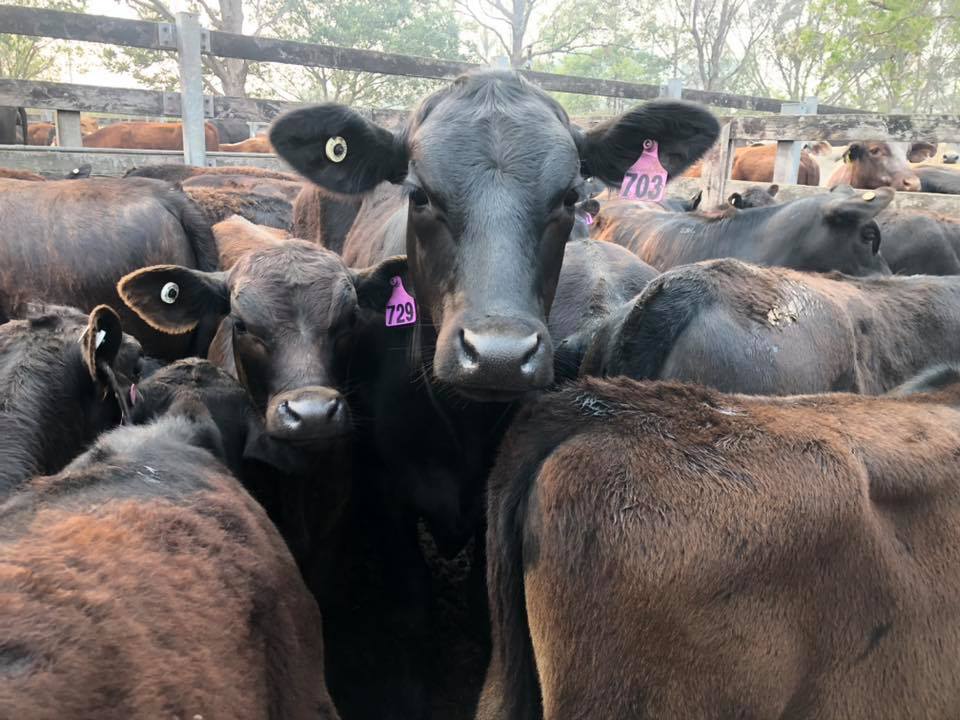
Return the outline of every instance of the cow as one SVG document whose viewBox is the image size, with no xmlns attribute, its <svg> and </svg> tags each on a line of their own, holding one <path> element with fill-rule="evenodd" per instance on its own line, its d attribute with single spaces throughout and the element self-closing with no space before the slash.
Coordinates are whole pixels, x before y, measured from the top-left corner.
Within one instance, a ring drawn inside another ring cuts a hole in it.
<svg viewBox="0 0 960 720">
<path fill-rule="evenodd" d="M 153 149 L 160 150 L 183 150 L 183 131 L 181 122 L 121 122 L 108 125 L 83 137 L 83 147 L 97 148 Z M 216 128 L 207 121 L 204 127 L 204 138 L 206 150 L 216 152 L 219 148 L 219 138 Z"/>
<path fill-rule="evenodd" d="M 920 181 L 920 185 L 923 192 L 943 194 L 960 194 L 960 172 L 945 167 L 929 166 L 917 166 L 914 170 Z"/>
<path fill-rule="evenodd" d="M 56 126 L 52 123 L 44 122 L 30 124 L 28 135 L 28 144 L 35 146 L 48 146 L 52 145 L 56 137 Z"/>
<path fill-rule="evenodd" d="M 623 245 L 660 271 L 683 264 L 719 257 L 734 257 L 758 264 L 782 266 L 812 272 L 836 270 L 852 275 L 889 274 L 889 269 L 879 252 L 881 235 L 874 217 L 891 202 L 894 192 L 886 187 L 857 195 L 847 186 L 830 193 L 798 199 L 785 204 L 742 210 L 731 207 L 712 213 L 667 213 L 626 203 L 604 205 L 594 225 L 593 238 Z"/>
<path fill-rule="evenodd" d="M 0 501 L 34 475 L 56 473 L 83 451 L 101 432 L 119 424 L 129 412 L 128 394 L 130 385 L 139 379 L 143 364 L 141 348 L 137 342 L 122 332 L 118 316 L 107 306 L 98 306 L 89 315 L 68 307 L 17 305 L 8 299 L 0 301 Z"/>
<path fill-rule="evenodd" d="M 217 266 L 216 247 L 208 224 L 197 207 L 181 192 L 164 182 L 140 178 L 123 179 L 91 178 L 82 182 L 62 180 L 39 183 L 0 180 L 0 227 L 17 229 L 6 233 L 0 247 L 0 286 L 15 297 L 74 306 L 87 311 L 102 303 L 118 309 L 125 329 L 141 341 L 148 355 L 168 359 L 206 353 L 213 328 L 198 327 L 196 331 L 173 337 L 156 331 L 122 306 L 115 285 L 122 276 L 142 266 L 169 262 L 213 272 Z"/>
<path fill-rule="evenodd" d="M 263 510 L 240 485 L 225 463 L 234 419 L 224 406 L 210 410 L 194 398 L 183 398 L 150 424 L 120 428 L 100 437 L 94 446 L 57 474 L 33 478 L 0 506 L 0 585 L 3 651 L 0 655 L 0 705 L 11 718 L 128 717 L 337 720 L 338 715 L 325 686 L 321 614 L 284 542 Z"/>
<path fill-rule="evenodd" d="M 870 142 L 854 142 L 849 145 L 842 155 L 843 163 L 832 172 L 826 185 L 831 188 L 844 184 L 863 189 L 875 189 L 881 187 L 891 187 L 896 190 L 915 192 L 921 191 L 921 181 L 912 167 L 908 164 L 907 155 L 912 148 L 906 143 Z"/>
<path fill-rule="evenodd" d="M 882 393 L 900 384 L 931 363 L 960 362 L 960 278 L 927 276 L 852 278 L 837 273 L 817 275 L 776 268 L 762 268 L 727 259 L 679 267 L 654 279 L 639 296 L 624 304 L 602 323 L 588 342 L 580 374 L 694 382 L 726 391 L 762 395 L 828 392 Z"/>
<path fill-rule="evenodd" d="M 777 151 L 777 145 L 756 145 L 737 149 L 731 172 L 730 179 L 754 182 L 772 182 Z M 801 150 L 797 184 L 803 185 L 816 186 L 820 184 L 820 169 L 813 157 L 805 150 Z"/>
<path fill-rule="evenodd" d="M 292 206 L 290 200 L 278 194 L 253 190 L 249 188 L 209 187 L 193 184 L 182 188 L 186 194 L 202 211 L 209 223 L 215 224 L 233 215 L 239 215 L 258 225 L 289 230 L 292 224 Z"/>
<path fill-rule="evenodd" d="M 250 126 L 247 121 L 235 118 L 214 118 L 208 121 L 211 124 L 217 129 L 220 143 L 236 143 L 250 138 Z"/>
<path fill-rule="evenodd" d="M 742 192 L 735 192 L 730 195 L 727 200 L 728 204 L 733 207 L 741 210 L 759 207 L 767 207 L 771 205 L 775 205 L 779 202 L 776 197 L 779 191 L 779 185 L 772 184 L 765 188 L 760 186 L 752 186 Z"/>
<path fill-rule="evenodd" d="M 960 275 L 960 221 L 954 217 L 928 211 L 911 209 L 895 210 L 887 209 L 876 218 L 883 237 L 883 255 L 893 273 L 900 275 L 926 274 L 931 275 Z"/>
<path fill-rule="evenodd" d="M 477 719 L 802 717 L 865 719 L 953 718 L 960 703 L 960 577 L 953 563 L 960 540 L 960 492 L 955 477 L 960 439 L 960 386 L 896 398 L 832 394 L 777 399 L 726 395 L 693 385 L 586 379 L 533 401 L 510 427 L 489 483 L 487 554 L 493 655 Z"/>
<path fill-rule="evenodd" d="M 219 152 L 259 153 L 268 154 L 274 152 L 266 135 L 262 134 L 236 143 L 221 143 L 219 147 Z"/>
<path fill-rule="evenodd" d="M 348 264 L 369 265 L 375 258 L 406 251 L 418 303 L 437 331 L 432 364 L 433 376 L 466 395 L 482 399 L 497 399 L 548 386 L 552 380 L 552 349 L 544 324 L 560 269 L 564 243 L 570 232 L 584 176 L 595 176 L 613 184 L 641 155 L 645 138 L 659 141 L 660 160 L 671 174 L 678 174 L 707 150 L 718 134 L 717 120 L 704 109 L 678 101 L 656 100 L 583 133 L 572 133 L 567 115 L 555 101 L 512 71 L 490 70 L 464 75 L 423 102 L 399 137 L 343 106 L 328 104 L 294 110 L 276 120 L 269 137 L 278 154 L 309 179 L 331 191 L 352 194 L 371 190 L 382 181 L 405 184 L 407 201 L 398 203 L 390 222 L 380 235 L 363 237 L 351 230 L 357 241 L 343 251 Z"/>
<path fill-rule="evenodd" d="M 135 167 L 125 172 L 124 177 L 143 177 L 168 181 L 172 183 L 181 182 L 199 176 L 228 175 L 232 176 L 239 175 L 264 179 L 270 179 L 300 183 L 303 179 L 294 174 L 270 169 L 248 166 L 198 167 L 180 164 L 161 164 Z"/>
<path fill-rule="evenodd" d="M 28 144 L 29 130 L 25 109 L 21 107 L 0 106 L 0 145 Z"/>
<path fill-rule="evenodd" d="M 292 233 L 297 236 L 309 239 L 338 253 L 342 253 L 346 239 L 361 209 L 366 196 L 354 194 L 349 195 L 331 192 L 320 186 L 307 184 L 301 190 L 293 204 L 293 220 Z"/>
<path fill-rule="evenodd" d="M 0 179 L 7 180 L 15 180 L 35 182 L 42 182 L 46 181 L 46 177 L 30 171 L 11 168 L 0 168 Z"/>
<path fill-rule="evenodd" d="M 233 190 L 241 190 L 258 194 L 279 197 L 292 204 L 296 199 L 303 187 L 303 183 L 249 175 L 241 173 L 233 174 L 219 173 L 217 174 L 200 174 L 189 177 L 181 181 L 181 186 L 186 190 L 190 188 L 221 188 Z"/>
<path fill-rule="evenodd" d="M 610 314 L 642 291 L 658 272 L 625 249 L 611 243 L 597 242 L 585 237 L 571 240 L 567 245 L 554 303 L 548 321 L 548 329 L 555 346 L 555 378 L 559 381 L 576 378 L 589 339 Z"/>
</svg>

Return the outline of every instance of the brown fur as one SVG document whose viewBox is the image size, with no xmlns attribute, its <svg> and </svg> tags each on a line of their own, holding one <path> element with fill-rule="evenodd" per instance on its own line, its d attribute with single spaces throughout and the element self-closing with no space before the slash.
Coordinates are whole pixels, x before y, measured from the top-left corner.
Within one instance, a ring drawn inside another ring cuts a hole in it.
<svg viewBox="0 0 960 720">
<path fill-rule="evenodd" d="M 199 187 L 222 188 L 247 191 L 264 195 L 271 195 L 283 198 L 292 204 L 303 187 L 303 183 L 248 175 L 247 174 L 201 174 L 186 178 L 181 184 L 183 188 Z"/>
<path fill-rule="evenodd" d="M 43 122 L 39 123 L 30 123 L 28 131 L 28 144 L 34 146 L 50 146 L 53 142 L 56 136 L 55 126 L 52 123 Z"/>
<path fill-rule="evenodd" d="M 0 179 L 7 179 L 36 182 L 43 182 L 47 180 L 41 175 L 29 171 L 16 169 L 0 168 Z"/>
<path fill-rule="evenodd" d="M 222 152 L 257 153 L 271 154 L 274 152 L 272 147 L 266 134 L 261 134 L 243 141 L 235 143 L 221 144 L 218 149 Z"/>
<path fill-rule="evenodd" d="M 104 148 L 183 150 L 182 124 L 178 122 L 163 123 L 155 122 L 125 122 L 109 125 L 83 137 L 83 147 Z M 217 151 L 219 147 L 219 136 L 217 130 L 211 123 L 207 122 L 204 129 L 206 151 Z"/>
<path fill-rule="evenodd" d="M 170 182 L 178 182 L 197 176 L 222 175 L 239 175 L 269 179 L 282 180 L 297 183 L 303 183 L 302 178 L 294 174 L 285 172 L 250 166 L 196 167 L 179 164 L 164 164 L 160 165 L 149 165 L 132 168 L 125 173 L 124 177 L 145 177 L 166 180 Z"/>
<path fill-rule="evenodd" d="M 318 186 L 308 184 L 304 186 L 294 202 L 292 231 L 295 236 L 311 240 L 338 253 L 342 252 L 346 239 L 357 217 L 363 202 L 363 195 L 344 195 L 331 192 Z"/>
<path fill-rule="evenodd" d="M 221 270 L 230 270 L 240 258 L 256 250 L 275 246 L 276 242 L 289 239 L 289 233 L 278 229 L 257 225 L 238 215 L 234 215 L 212 226 L 213 233 L 216 240 Z"/>
<path fill-rule="evenodd" d="M 921 395 L 906 400 L 834 395 L 773 399 L 724 396 L 695 386 L 587 380 L 535 402 L 511 428 L 489 483 L 488 575 L 495 653 L 478 718 L 505 720 L 607 718 L 817 718 L 835 720 L 897 720 L 909 717 L 953 719 L 960 704 L 960 577 L 954 561 L 960 549 L 960 485 L 955 481 L 960 432 L 957 389 L 939 396 Z"/>
<path fill-rule="evenodd" d="M 737 149 L 730 177 L 734 180 L 739 180 L 757 182 L 773 182 L 777 145 L 760 145 Z M 818 186 L 820 182 L 820 169 L 816 162 L 808 151 L 802 149 L 800 160 L 797 183 L 801 185 Z"/>
<path fill-rule="evenodd" d="M 238 188 L 216 188 L 191 186 L 183 188 L 185 193 L 200 207 L 211 224 L 217 223 L 233 215 L 239 215 L 256 224 L 289 230 L 292 220 L 292 207 L 289 201 L 282 197 L 260 193 Z"/>
<path fill-rule="evenodd" d="M 320 614 L 282 540 L 264 512 L 206 448 L 219 444 L 216 425 L 177 415 L 143 427 L 124 428 L 102 437 L 95 447 L 56 476 L 36 478 L 0 508 L 0 595 L 3 599 L 3 643 L 0 647 L 0 705 L 5 716 L 38 720 L 62 718 L 205 718 L 334 720 L 338 717 L 325 688 Z"/>
</svg>

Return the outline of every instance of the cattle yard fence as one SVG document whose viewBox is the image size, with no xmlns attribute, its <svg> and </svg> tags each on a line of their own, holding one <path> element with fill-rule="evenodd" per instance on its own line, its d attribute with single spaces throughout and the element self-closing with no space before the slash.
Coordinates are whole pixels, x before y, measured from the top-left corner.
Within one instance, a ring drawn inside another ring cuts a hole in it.
<svg viewBox="0 0 960 720">
<path fill-rule="evenodd" d="M 276 100 L 203 94 L 202 55 L 440 80 L 448 80 L 478 65 L 474 64 L 228 33 L 203 28 L 196 13 L 177 13 L 174 24 L 6 5 L 0 5 L 0 33 L 81 41 L 168 52 L 177 57 L 180 79 L 180 92 L 112 88 L 77 84 L 0 79 L 0 104 L 54 111 L 58 147 L 0 146 L 0 165 L 52 174 L 63 173 L 83 163 L 91 163 L 94 174 L 117 175 L 135 165 L 182 162 L 194 165 L 253 165 L 275 169 L 290 169 L 274 155 L 206 152 L 203 121 L 214 118 L 231 118 L 264 123 L 301 104 Z M 845 107 L 818 104 L 815 97 L 799 102 L 683 88 L 677 79 L 661 86 L 520 70 L 529 79 L 545 90 L 642 101 L 662 96 L 677 97 L 721 108 L 781 114 L 777 115 L 721 117 L 721 138 L 705 159 L 702 176 L 696 183 L 703 191 L 705 204 L 719 203 L 741 184 L 728 179 L 736 148 L 749 142 L 776 141 L 778 145 L 774 176 L 786 198 L 825 190 L 796 186 L 802 143 L 819 139 L 837 143 L 865 140 L 960 142 L 960 116 L 879 115 Z M 81 112 L 183 119 L 184 151 L 96 149 L 83 147 L 79 121 Z M 901 192 L 894 203 L 957 212 L 960 206 L 951 196 L 927 196 L 903 199 Z M 383 125 L 396 127 L 407 114 L 401 110 L 361 110 L 367 117 Z M 687 193 L 695 185 L 687 178 L 671 183 L 671 194 Z M 599 119 L 577 118 L 586 125 Z"/>
</svg>

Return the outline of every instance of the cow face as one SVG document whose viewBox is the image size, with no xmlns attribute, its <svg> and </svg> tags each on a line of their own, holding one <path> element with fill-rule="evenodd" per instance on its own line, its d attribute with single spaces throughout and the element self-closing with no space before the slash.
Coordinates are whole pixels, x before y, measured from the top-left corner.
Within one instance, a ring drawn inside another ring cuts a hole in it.
<svg viewBox="0 0 960 720">
<path fill-rule="evenodd" d="M 157 266 L 137 271 L 123 278 L 117 287 L 121 297 L 143 319 L 157 329 L 169 333 L 188 333 L 210 312 L 222 318 L 210 352 L 210 359 L 236 376 L 249 391 L 271 437 L 301 444 L 318 445 L 349 431 L 350 419 L 346 400 L 338 389 L 346 373 L 343 365 L 361 308 L 383 310 L 392 290 L 391 277 L 403 273 L 406 263 L 402 257 L 388 259 L 370 270 L 349 270 L 335 253 L 299 240 L 279 241 L 240 257 L 228 272 L 207 273 L 177 266 Z"/>
<path fill-rule="evenodd" d="M 657 140 L 662 164 L 672 176 L 680 173 L 708 150 L 718 134 L 717 121 L 704 109 L 679 101 L 655 101 L 585 132 L 572 127 L 564 111 L 555 101 L 512 71 L 487 71 L 464 76 L 424 101 L 402 134 L 396 136 L 341 105 L 325 105 L 294 111 L 279 119 L 271 130 L 271 141 L 278 153 L 312 181 L 337 193 L 363 193 L 384 180 L 405 185 L 409 199 L 406 242 L 413 288 L 437 333 L 432 369 L 437 379 L 476 399 L 504 399 L 547 385 L 553 380 L 552 345 L 545 323 L 557 285 L 565 244 L 574 225 L 575 206 L 584 195 L 584 178 L 592 176 L 616 184 L 642 153 L 644 139 Z"/>
<path fill-rule="evenodd" d="M 867 142 L 852 142 L 843 155 L 844 165 L 836 170 L 831 177 L 829 185 L 847 184 L 856 188 L 871 189 L 882 187 L 891 187 L 897 190 L 916 192 L 920 190 L 920 179 L 907 163 L 907 155 L 910 145 L 905 143 Z"/>
</svg>

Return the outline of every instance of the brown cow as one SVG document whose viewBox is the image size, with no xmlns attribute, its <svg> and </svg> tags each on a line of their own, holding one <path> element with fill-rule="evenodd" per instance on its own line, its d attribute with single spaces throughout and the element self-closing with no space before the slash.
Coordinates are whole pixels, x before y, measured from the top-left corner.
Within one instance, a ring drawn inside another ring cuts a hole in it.
<svg viewBox="0 0 960 720">
<path fill-rule="evenodd" d="M 38 182 L 42 182 L 47 180 L 43 176 L 29 171 L 9 168 L 0 168 L 0 179 L 5 179 Z"/>
<path fill-rule="evenodd" d="M 730 177 L 734 180 L 740 180 L 754 182 L 773 182 L 777 145 L 756 145 L 737 149 Z M 806 149 L 801 152 L 797 183 L 801 185 L 818 186 L 820 182 L 820 170 L 818 164 Z"/>
<path fill-rule="evenodd" d="M 304 186 L 304 183 L 248 175 L 243 173 L 231 174 L 224 173 L 212 174 L 204 174 L 194 175 L 183 180 L 180 185 L 185 189 L 197 187 L 241 190 L 284 198 L 292 204 Z"/>
<path fill-rule="evenodd" d="M 654 279 L 641 294 L 607 317 L 590 343 L 580 370 L 584 374 L 694 382 L 726 391 L 765 395 L 843 391 L 877 394 L 890 390 L 932 363 L 960 363 L 960 278 L 923 276 L 858 279 L 837 274 L 816 275 L 775 268 L 762 268 L 727 259 L 679 267 Z"/>
<path fill-rule="evenodd" d="M 10 718 L 203 718 L 335 720 L 338 716 L 325 687 L 321 615 L 281 537 L 266 515 L 223 464 L 232 438 L 225 437 L 210 411 L 194 399 L 177 403 L 152 424 L 122 428 L 100 437 L 96 444 L 57 475 L 35 478 L 0 506 L 0 582 L 2 642 L 0 656 L 0 708 Z"/>
<path fill-rule="evenodd" d="M 271 193 L 265 193 L 241 188 L 190 186 L 182 188 L 189 198 L 201 209 L 210 223 L 214 224 L 235 214 L 243 217 L 256 224 L 287 230 L 292 226 L 292 204 L 287 198 Z"/>
<path fill-rule="evenodd" d="M 730 179 L 756 182 L 772 182 L 776 155 L 776 145 L 756 145 L 748 147 L 736 148 Z M 816 186 L 820 184 L 820 169 L 819 165 L 808 150 L 802 149 L 797 184 L 803 185 Z M 700 178 L 702 171 L 702 162 L 698 162 L 686 171 L 682 176 Z"/>
<path fill-rule="evenodd" d="M 142 342 L 149 355 L 170 359 L 205 352 L 211 336 L 205 327 L 179 337 L 158 333 L 122 305 L 116 291 L 116 282 L 124 275 L 147 264 L 172 263 L 213 271 L 217 266 L 216 250 L 210 227 L 199 209 L 180 191 L 164 182 L 142 178 L 92 178 L 81 181 L 66 180 L 30 183 L 0 179 L 0 227 L 8 229 L 0 245 L 0 286 L 12 295 L 77 307 L 88 311 L 100 304 L 107 304 L 120 312 L 124 327 Z"/>
<path fill-rule="evenodd" d="M 916 192 L 921 190 L 920 179 L 908 163 L 907 156 L 911 146 L 907 143 L 869 142 L 855 142 L 850 144 L 843 154 L 843 164 L 834 170 L 828 181 L 828 186 L 832 188 L 844 184 L 863 189 L 873 189 L 885 186 L 892 187 L 897 190 Z"/>
<path fill-rule="evenodd" d="M 251 138 L 236 143 L 222 144 L 218 147 L 221 152 L 250 153 L 274 153 L 273 149 L 266 134 L 261 134 Z"/>
<path fill-rule="evenodd" d="M 303 184 L 303 179 L 297 175 L 285 172 L 250 166 L 196 167 L 187 165 L 171 164 L 148 165 L 132 168 L 125 173 L 123 177 L 141 177 L 164 180 L 171 182 L 180 182 L 197 176 L 218 175 L 241 175 L 266 179 L 273 179 Z"/>
<path fill-rule="evenodd" d="M 28 133 L 28 144 L 34 146 L 51 146 L 56 137 L 56 129 L 53 123 L 44 122 L 30 123 Z"/>
<path fill-rule="evenodd" d="M 183 137 L 182 124 L 178 122 L 123 122 L 109 125 L 83 137 L 83 147 L 99 148 L 150 149 L 163 150 L 183 150 Z M 204 129 L 206 151 L 217 151 L 219 147 L 219 137 L 216 129 L 211 123 L 207 122 Z"/>
<path fill-rule="evenodd" d="M 956 480 L 960 441 L 960 385 L 900 399 L 828 394 L 778 399 L 723 395 L 697 386 L 618 380 L 584 380 L 530 404 L 510 428 L 489 481 L 487 559 L 494 652 L 477 720 L 570 720 L 574 718 L 811 718 L 855 720 L 953 719 L 960 704 L 960 573 L 955 562 L 960 541 L 960 485 Z"/>
</svg>

